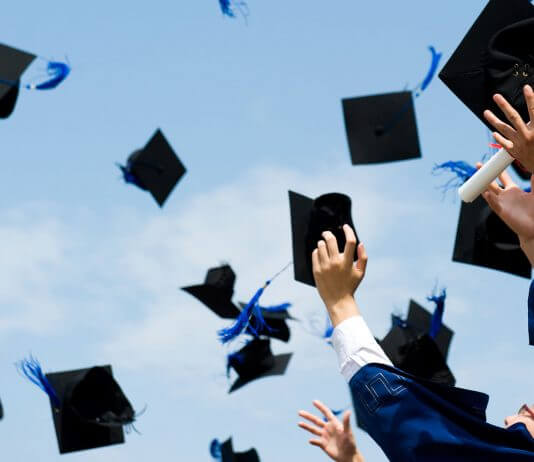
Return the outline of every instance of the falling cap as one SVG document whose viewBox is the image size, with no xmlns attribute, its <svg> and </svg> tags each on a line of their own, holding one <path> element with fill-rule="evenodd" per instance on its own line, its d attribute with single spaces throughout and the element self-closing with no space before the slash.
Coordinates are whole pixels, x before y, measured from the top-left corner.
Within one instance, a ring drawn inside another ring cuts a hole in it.
<svg viewBox="0 0 534 462">
<path fill-rule="evenodd" d="M 20 82 L 20 77 L 37 56 L 2 44 L 0 44 L 0 118 L 6 118 L 10 116 L 14 109 L 18 97 Z"/>
<path fill-rule="evenodd" d="M 296 280 L 310 285 L 315 286 L 312 268 L 311 254 L 317 246 L 318 241 L 323 239 L 322 235 L 323 231 L 331 231 L 336 237 L 339 249 L 342 253 L 346 242 L 343 225 L 348 224 L 356 233 L 351 214 L 351 200 L 348 196 L 338 193 L 333 193 L 322 195 L 314 200 L 289 190 L 289 196 L 292 232 L 294 273 Z M 358 255 L 355 251 L 355 261 Z"/>
<path fill-rule="evenodd" d="M 291 358 L 292 354 L 273 355 L 270 346 L 270 339 L 265 339 L 255 338 L 247 343 L 243 348 L 229 355 L 227 364 L 228 372 L 233 368 L 239 377 L 231 386 L 229 393 L 237 390 L 250 382 L 264 377 L 281 375 L 285 374 L 288 365 Z"/>
<path fill-rule="evenodd" d="M 265 308 L 261 307 L 259 308 L 268 328 L 265 328 L 259 333 L 263 336 L 277 339 L 285 342 L 289 342 L 291 334 L 290 329 L 286 321 L 289 320 L 294 319 L 287 310 L 272 312 Z M 242 310 L 248 305 L 239 301 L 239 309 Z M 250 323 L 254 325 L 254 319 L 251 319 Z M 250 330 L 246 332 L 250 334 Z"/>
<path fill-rule="evenodd" d="M 517 235 L 494 213 L 483 198 L 479 198 L 472 203 L 462 203 L 457 231 L 453 257 L 453 261 L 494 269 L 530 279 L 531 275 L 531 265 L 521 249 Z"/>
<path fill-rule="evenodd" d="M 390 162 L 417 158 L 421 156 L 412 91 L 400 92 L 344 99 L 342 101 L 346 132 L 353 165 Z"/>
<path fill-rule="evenodd" d="M 222 444 L 217 440 L 212 440 L 210 447 L 210 452 L 213 458 L 221 462 L 260 462 L 258 454 L 256 450 L 252 448 L 244 452 L 235 453 L 233 449 L 232 438 L 230 438 Z"/>
<path fill-rule="evenodd" d="M 225 264 L 219 267 L 209 269 L 206 276 L 204 284 L 185 287 L 181 288 L 192 295 L 199 300 L 220 317 L 226 319 L 234 319 L 238 317 L 240 313 L 240 309 L 233 304 L 232 300 L 236 276 L 230 265 Z"/>
<path fill-rule="evenodd" d="M 135 151 L 128 159 L 126 167 L 120 166 L 126 182 L 133 183 L 140 188 L 149 191 L 160 206 L 162 206 L 178 182 L 186 172 L 186 169 L 179 159 L 159 128 L 143 149 Z"/>
<path fill-rule="evenodd" d="M 61 454 L 116 444 L 124 443 L 123 425 L 132 424 L 135 419 L 135 413 L 131 405 L 118 384 L 113 378 L 111 366 L 98 366 L 90 368 L 46 374 L 46 377 L 56 392 L 61 404 L 58 408 L 51 399 L 51 406 L 59 448 Z"/>
</svg>

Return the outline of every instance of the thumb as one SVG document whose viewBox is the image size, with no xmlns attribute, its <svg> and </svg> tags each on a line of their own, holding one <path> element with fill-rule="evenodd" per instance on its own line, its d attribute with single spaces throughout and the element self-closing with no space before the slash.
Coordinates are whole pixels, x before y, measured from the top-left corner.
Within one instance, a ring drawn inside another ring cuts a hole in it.
<svg viewBox="0 0 534 462">
<path fill-rule="evenodd" d="M 345 433 L 349 434 L 351 431 L 350 425 L 350 421 L 351 411 L 349 410 L 347 410 L 344 414 L 342 419 L 343 423 L 344 433 Z"/>
</svg>

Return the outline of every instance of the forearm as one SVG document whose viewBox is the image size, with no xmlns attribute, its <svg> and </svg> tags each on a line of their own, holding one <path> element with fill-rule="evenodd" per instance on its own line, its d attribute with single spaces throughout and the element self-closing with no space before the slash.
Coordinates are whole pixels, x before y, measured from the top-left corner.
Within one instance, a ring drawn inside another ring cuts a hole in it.
<svg viewBox="0 0 534 462">
<path fill-rule="evenodd" d="M 361 315 L 359 308 L 353 296 L 348 296 L 335 302 L 329 303 L 325 303 L 330 319 L 334 328 L 338 326 L 342 322 L 352 317 Z"/>
<path fill-rule="evenodd" d="M 530 239 L 526 240 L 519 237 L 520 241 L 520 244 L 521 248 L 527 257 L 532 267 L 533 266 L 534 268 L 534 239 Z"/>
</svg>

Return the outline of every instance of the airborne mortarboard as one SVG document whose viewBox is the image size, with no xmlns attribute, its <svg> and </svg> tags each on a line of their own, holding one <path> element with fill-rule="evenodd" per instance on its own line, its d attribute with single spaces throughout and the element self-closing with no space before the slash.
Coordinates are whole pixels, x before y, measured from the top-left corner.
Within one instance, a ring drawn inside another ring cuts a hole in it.
<svg viewBox="0 0 534 462">
<path fill-rule="evenodd" d="M 520 114 L 526 123 L 529 119 L 528 109 L 523 94 L 523 87 L 527 84 L 534 85 L 534 56 L 530 44 L 531 38 L 534 31 L 534 7 L 530 0 L 490 0 L 438 76 L 460 100 L 491 130 L 496 130 L 483 116 L 484 111 L 488 109 L 495 113 L 501 120 L 507 121 L 505 116 L 493 100 L 493 95 L 500 92 Z M 515 172 L 525 180 L 531 176 L 514 163 Z"/>
<path fill-rule="evenodd" d="M 244 347 L 228 356 L 227 361 L 227 371 L 230 372 L 230 368 L 234 369 L 239 377 L 231 386 L 229 393 L 235 391 L 254 380 L 270 376 L 284 375 L 293 353 L 277 355 L 273 355 L 270 346 L 270 339 L 265 339 L 255 338 L 247 343 Z"/>
<path fill-rule="evenodd" d="M 22 371 L 30 380 L 41 388 L 49 395 L 60 454 L 124 443 L 124 437 L 123 426 L 132 425 L 135 419 L 135 413 L 131 405 L 118 384 L 113 378 L 111 366 L 97 366 L 90 368 L 55 373 L 43 374 L 38 362 L 33 359 L 21 361 L 19 366 Z"/>
<path fill-rule="evenodd" d="M 353 165 L 379 163 L 421 158 L 421 154 L 412 91 L 399 92 L 344 99 L 342 101 L 345 124 L 350 153 Z"/>
<path fill-rule="evenodd" d="M 233 449 L 232 438 L 230 438 L 222 444 L 217 440 L 212 440 L 210 447 L 210 453 L 214 459 L 223 462 L 260 462 L 260 460 L 257 451 L 253 448 L 243 452 L 235 453 Z"/>
<path fill-rule="evenodd" d="M 484 199 L 480 197 L 472 203 L 462 203 L 457 231 L 453 257 L 453 261 L 497 270 L 531 279 L 531 265 L 521 249 L 517 235 L 494 213 Z"/>
<path fill-rule="evenodd" d="M 18 96 L 20 84 L 20 77 L 37 56 L 2 44 L 0 44 L 0 118 L 6 118 L 10 116 L 14 109 Z"/>
<path fill-rule="evenodd" d="M 338 193 L 333 193 L 322 195 L 314 200 L 289 190 L 290 209 L 292 232 L 294 275 L 296 280 L 310 285 L 315 286 L 312 268 L 311 254 L 317 246 L 318 241 L 323 239 L 322 234 L 325 230 L 335 234 L 340 252 L 343 252 L 346 243 L 343 225 L 348 224 L 356 233 L 351 214 L 351 200 L 348 196 Z M 355 261 L 358 255 L 355 251 Z"/>
<path fill-rule="evenodd" d="M 164 203 L 178 182 L 187 171 L 160 130 L 158 129 L 143 149 L 138 150 L 132 153 L 128 158 L 126 166 L 119 166 L 127 183 L 132 183 L 144 190 L 148 190 L 161 208 Z"/>
<path fill-rule="evenodd" d="M 223 265 L 219 267 L 209 269 L 206 276 L 204 284 L 185 287 L 181 288 L 192 295 L 199 300 L 220 317 L 226 319 L 234 319 L 239 316 L 240 310 L 236 307 L 232 301 L 236 276 L 230 265 Z"/>
<path fill-rule="evenodd" d="M 288 310 L 270 312 L 268 308 L 259 307 L 262 315 L 266 322 L 268 328 L 264 328 L 260 335 L 277 339 L 288 343 L 290 339 L 290 330 L 286 321 L 295 319 L 289 314 Z M 242 311 L 245 308 L 247 304 L 239 302 L 239 306 Z"/>
</svg>

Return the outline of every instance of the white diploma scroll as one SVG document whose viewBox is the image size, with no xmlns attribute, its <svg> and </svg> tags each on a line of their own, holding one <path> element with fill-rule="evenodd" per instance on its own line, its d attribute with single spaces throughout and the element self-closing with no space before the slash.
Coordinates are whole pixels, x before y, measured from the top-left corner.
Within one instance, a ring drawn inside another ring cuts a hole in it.
<svg viewBox="0 0 534 462">
<path fill-rule="evenodd" d="M 500 149 L 496 154 L 492 156 L 490 160 L 467 181 L 459 188 L 458 192 L 462 201 L 470 203 L 479 197 L 481 193 L 485 191 L 489 186 L 515 159 L 504 149 Z"/>
</svg>

